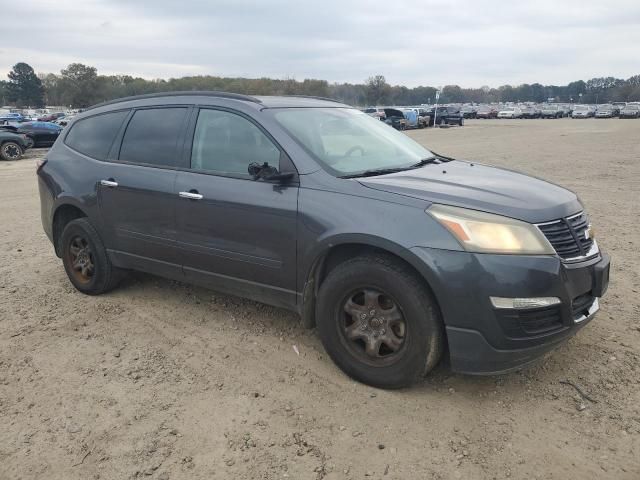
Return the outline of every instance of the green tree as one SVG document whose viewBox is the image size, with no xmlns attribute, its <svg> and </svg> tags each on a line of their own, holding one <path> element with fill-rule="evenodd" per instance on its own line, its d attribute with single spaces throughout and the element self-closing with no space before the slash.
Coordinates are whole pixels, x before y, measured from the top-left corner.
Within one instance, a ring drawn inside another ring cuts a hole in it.
<svg viewBox="0 0 640 480">
<path fill-rule="evenodd" d="M 443 87 L 440 99 L 439 101 L 442 103 L 456 103 L 465 101 L 463 90 L 457 85 L 447 85 Z"/>
<path fill-rule="evenodd" d="M 387 102 L 391 92 L 391 86 L 386 81 L 385 77 L 382 75 L 375 75 L 367 79 L 365 87 L 367 102 L 371 105 L 379 105 Z"/>
<path fill-rule="evenodd" d="M 8 91 L 8 82 L 6 81 L 0 80 L 0 106 L 2 106 L 6 105 L 7 101 Z"/>
<path fill-rule="evenodd" d="M 18 107 L 30 106 L 35 107 L 40 107 L 44 106 L 44 90 L 41 82 L 35 73 L 32 67 L 24 62 L 21 62 L 14 65 L 13 69 L 8 75 L 9 81 L 7 85 L 7 99 L 16 103 Z"/>
<path fill-rule="evenodd" d="M 99 81 L 96 68 L 78 63 L 72 63 L 67 68 L 62 70 L 60 79 L 61 87 L 64 92 L 62 99 L 66 105 L 70 105 L 74 107 L 87 107 L 96 103 L 103 99 L 100 91 L 101 81 Z"/>
</svg>

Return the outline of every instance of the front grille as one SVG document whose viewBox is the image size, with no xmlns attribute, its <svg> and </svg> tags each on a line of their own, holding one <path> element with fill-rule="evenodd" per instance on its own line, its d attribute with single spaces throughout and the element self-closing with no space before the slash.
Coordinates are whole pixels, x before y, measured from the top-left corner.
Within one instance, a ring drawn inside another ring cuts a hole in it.
<svg viewBox="0 0 640 480">
<path fill-rule="evenodd" d="M 498 313 L 498 319 L 506 335 L 512 338 L 525 338 L 529 336 L 544 334 L 562 328 L 562 322 L 560 306 L 551 306 L 553 307 L 530 309 L 532 310 L 504 310 Z"/>
<path fill-rule="evenodd" d="M 593 240 L 584 236 L 589 227 L 589 222 L 586 214 L 582 213 L 559 220 L 538 225 L 538 227 L 549 241 L 561 258 L 566 259 L 588 255 L 587 254 L 593 245 Z"/>
</svg>

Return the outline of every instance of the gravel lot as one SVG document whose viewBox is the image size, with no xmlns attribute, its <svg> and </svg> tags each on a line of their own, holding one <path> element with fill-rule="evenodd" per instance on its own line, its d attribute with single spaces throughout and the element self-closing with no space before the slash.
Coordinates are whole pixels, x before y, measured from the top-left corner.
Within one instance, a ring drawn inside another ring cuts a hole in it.
<svg viewBox="0 0 640 480">
<path fill-rule="evenodd" d="M 86 297 L 73 290 L 41 227 L 34 162 L 44 151 L 32 151 L 20 162 L 0 162 L 0 475 L 0 479 L 180 479 L 281 478 L 302 479 L 373 478 L 408 479 L 640 479 L 640 227 L 640 120 L 557 120 L 469 121 L 464 128 L 413 131 L 409 135 L 440 153 L 520 170 L 561 184 L 579 193 L 595 226 L 600 245 L 612 255 L 612 281 L 599 316 L 576 337 L 530 368 L 502 377 L 472 377 L 452 374 L 444 364 L 418 387 L 403 391 L 380 391 L 351 381 L 330 362 L 314 332 L 301 329 L 292 313 L 143 274 L 131 274 L 116 291 L 101 297 Z M 563 379 L 578 385 L 593 401 L 584 398 Z"/>
</svg>

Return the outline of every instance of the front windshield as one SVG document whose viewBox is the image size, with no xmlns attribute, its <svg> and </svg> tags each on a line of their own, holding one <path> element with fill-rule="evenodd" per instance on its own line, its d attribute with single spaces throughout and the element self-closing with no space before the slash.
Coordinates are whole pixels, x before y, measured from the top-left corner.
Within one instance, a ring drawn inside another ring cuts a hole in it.
<svg viewBox="0 0 640 480">
<path fill-rule="evenodd" d="M 579 111 L 584 111 L 589 110 L 589 107 L 580 105 L 579 106 L 575 106 L 574 110 Z"/>
<path fill-rule="evenodd" d="M 433 157 L 432 153 L 404 134 L 397 131 L 390 126 L 355 109 L 339 108 L 284 108 L 271 110 L 275 119 L 299 144 L 332 173 L 337 176 L 347 176 L 360 174 L 370 170 L 408 168 L 424 159 Z"/>
<path fill-rule="evenodd" d="M 632 110 L 634 111 L 640 109 L 640 106 L 636 105 L 627 105 L 625 108 L 625 110 Z"/>
</svg>

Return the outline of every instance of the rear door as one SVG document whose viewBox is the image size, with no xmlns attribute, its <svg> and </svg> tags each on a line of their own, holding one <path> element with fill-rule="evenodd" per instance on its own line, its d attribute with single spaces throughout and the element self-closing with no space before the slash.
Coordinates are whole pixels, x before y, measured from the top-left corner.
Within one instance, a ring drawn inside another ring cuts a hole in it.
<svg viewBox="0 0 640 480">
<path fill-rule="evenodd" d="M 251 119 L 235 111 L 203 108 L 194 117 L 188 136 L 192 141 L 192 148 L 186 149 L 189 169 L 178 173 L 175 192 L 178 198 L 176 209 L 177 243 L 183 263 L 185 276 L 195 282 L 209 285 L 217 289 L 273 304 L 293 306 L 296 300 L 296 229 L 298 186 L 296 177 L 285 184 L 253 179 L 247 170 L 250 163 L 267 164 L 282 171 L 296 173 L 289 159 L 271 137 Z"/>
<path fill-rule="evenodd" d="M 130 115 L 111 153 L 111 161 L 105 169 L 99 185 L 99 201 L 109 247 L 115 259 L 129 267 L 170 276 L 181 276 L 181 268 L 175 245 L 175 209 L 176 197 L 174 192 L 177 168 L 181 167 L 182 143 L 189 107 L 183 106 L 165 106 L 161 107 L 134 109 Z"/>
</svg>

